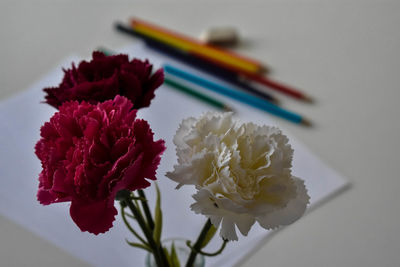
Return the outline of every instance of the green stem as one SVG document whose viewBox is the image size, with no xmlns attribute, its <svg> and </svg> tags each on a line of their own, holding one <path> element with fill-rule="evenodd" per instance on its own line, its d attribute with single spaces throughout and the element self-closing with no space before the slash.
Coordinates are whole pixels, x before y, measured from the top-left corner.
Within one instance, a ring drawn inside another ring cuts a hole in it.
<svg viewBox="0 0 400 267">
<path fill-rule="evenodd" d="M 194 263 L 196 257 L 201 248 L 202 245 L 206 237 L 208 232 L 210 229 L 212 225 L 210 219 L 208 219 L 198 237 L 196 241 L 196 242 L 191 250 L 189 257 L 185 266 L 188 267 L 192 267 Z"/>
<path fill-rule="evenodd" d="M 225 247 L 227 242 L 229 241 L 227 240 L 223 240 L 223 242 L 219 250 L 213 253 L 208 253 L 201 250 L 198 250 L 197 252 L 202 255 L 212 257 L 212 256 L 216 256 L 220 254 L 221 254 Z M 190 241 L 188 241 L 187 245 L 193 250 L 195 249 L 190 245 Z"/>
<path fill-rule="evenodd" d="M 150 211 L 147 201 L 147 199 L 143 190 L 138 190 L 138 191 L 140 198 L 144 199 L 145 200 L 141 200 L 142 207 L 146 217 L 149 227 L 153 232 L 154 228 L 154 223 L 151 212 Z"/>
<path fill-rule="evenodd" d="M 160 255 L 161 253 L 162 258 L 167 260 L 164 250 L 164 249 L 161 248 L 160 251 Z M 135 219 L 135 216 L 131 215 L 132 214 L 125 213 L 125 215 L 133 219 Z M 137 203 L 135 198 L 132 199 L 135 199 L 135 203 Z"/>
<path fill-rule="evenodd" d="M 126 220 L 127 213 L 126 215 L 125 210 L 123 206 L 121 204 L 121 215 L 124 222 L 127 227 L 136 237 L 137 238 L 144 244 L 148 246 L 149 246 L 145 240 L 137 233 L 129 223 L 127 219 Z M 134 215 L 133 217 L 132 215 L 131 217 L 135 219 Z"/>
<path fill-rule="evenodd" d="M 125 196 L 124 201 L 130 209 L 141 228 L 144 234 L 145 235 L 149 245 L 153 251 L 153 253 L 157 266 L 162 267 L 167 267 L 169 266 L 166 258 L 165 255 L 162 250 L 163 250 L 161 246 L 156 244 L 153 238 L 152 234 L 145 221 L 141 213 L 139 212 L 138 211 L 136 206 L 135 206 L 130 198 L 130 196 Z"/>
</svg>

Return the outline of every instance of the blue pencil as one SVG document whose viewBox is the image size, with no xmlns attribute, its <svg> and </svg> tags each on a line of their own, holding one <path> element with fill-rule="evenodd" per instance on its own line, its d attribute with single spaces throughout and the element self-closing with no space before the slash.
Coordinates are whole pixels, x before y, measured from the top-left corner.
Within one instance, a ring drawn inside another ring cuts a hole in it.
<svg viewBox="0 0 400 267">
<path fill-rule="evenodd" d="M 290 111 L 284 109 L 278 106 L 256 97 L 238 90 L 221 85 L 210 81 L 196 75 L 190 73 L 165 63 L 164 67 L 164 71 L 169 74 L 173 75 L 196 84 L 210 90 L 249 105 L 257 108 L 282 118 L 286 119 L 295 123 L 300 124 L 310 125 L 310 123 L 301 116 L 297 114 Z"/>
</svg>

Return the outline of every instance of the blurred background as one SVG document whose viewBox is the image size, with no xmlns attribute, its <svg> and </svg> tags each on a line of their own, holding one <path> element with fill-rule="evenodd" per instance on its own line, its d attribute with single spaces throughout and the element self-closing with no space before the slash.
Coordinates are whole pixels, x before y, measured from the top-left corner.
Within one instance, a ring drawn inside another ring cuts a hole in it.
<svg viewBox="0 0 400 267">
<path fill-rule="evenodd" d="M 72 53 L 87 58 L 96 47 L 103 46 L 116 49 L 138 41 L 113 30 L 114 21 L 128 21 L 129 17 L 136 16 L 196 38 L 206 28 L 214 26 L 233 26 L 239 31 L 242 42 L 234 50 L 264 62 L 272 69 L 269 76 L 300 88 L 315 99 L 314 104 L 306 104 L 283 96 L 279 99 L 285 107 L 303 114 L 313 122 L 314 126 L 308 129 L 282 120 L 281 124 L 331 167 L 340 173 L 351 183 L 351 187 L 314 210 L 298 222 L 275 235 L 246 261 L 242 266 L 398 266 L 400 262 L 400 232 L 397 228 L 400 222 L 399 195 L 400 108 L 398 104 L 400 97 L 399 74 L 400 66 L 400 1 L 340 1 L 284 0 L 280 1 L 260 0 L 233 1 L 171 0 L 126 1 L 62 0 L 14 1 L 0 0 L 0 98 L 5 99 L 23 91 Z M 0 214 L 0 266 L 87 266 L 79 260 L 19 226 Z"/>
</svg>

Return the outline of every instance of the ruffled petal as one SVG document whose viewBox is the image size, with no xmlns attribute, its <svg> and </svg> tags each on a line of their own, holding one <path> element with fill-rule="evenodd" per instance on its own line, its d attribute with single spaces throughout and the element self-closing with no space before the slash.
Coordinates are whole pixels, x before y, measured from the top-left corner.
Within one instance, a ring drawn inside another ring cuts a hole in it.
<svg viewBox="0 0 400 267">
<path fill-rule="evenodd" d="M 56 197 L 52 194 L 50 190 L 42 188 L 39 188 L 38 192 L 37 193 L 37 200 L 38 200 L 40 204 L 44 205 L 48 205 L 54 203 L 56 199 Z"/>
<path fill-rule="evenodd" d="M 143 107 L 148 107 L 150 104 L 155 95 L 155 90 L 162 85 L 164 80 L 164 76 L 163 69 L 158 69 L 152 76 L 148 82 L 143 85 L 144 89 L 144 93 L 141 99 L 141 103 L 140 106 Z"/>
<path fill-rule="evenodd" d="M 198 185 L 205 181 L 213 174 L 212 163 L 215 158 L 214 153 L 203 154 L 205 153 L 199 153 L 194 157 L 192 161 L 188 164 L 174 165 L 174 172 L 167 172 L 166 175 L 169 178 L 179 183 L 177 187 L 178 189 L 183 185 L 187 185 L 191 184 L 194 185 Z"/>
<path fill-rule="evenodd" d="M 255 221 L 254 217 L 253 217 L 248 214 L 243 214 L 245 215 L 241 215 L 235 216 L 235 223 L 240 231 L 242 235 L 247 236 L 248 233 L 255 222 Z"/>
<path fill-rule="evenodd" d="M 96 235 L 100 233 L 105 233 L 112 227 L 117 211 L 114 206 L 114 200 L 110 198 L 102 201 L 97 201 L 92 203 L 88 203 L 82 200 L 74 200 L 71 202 L 70 213 L 71 217 L 81 230 L 82 231 L 87 231 Z"/>
<path fill-rule="evenodd" d="M 235 228 L 235 224 L 233 220 L 232 220 L 228 217 L 223 217 L 221 226 L 220 235 L 223 239 L 231 241 L 237 241 L 238 239 Z"/>
<path fill-rule="evenodd" d="M 291 199 L 285 207 L 281 209 L 277 209 L 260 217 L 256 218 L 258 222 L 263 228 L 268 229 L 272 229 L 277 227 L 281 225 L 288 225 L 294 222 L 301 217 L 304 213 L 309 202 L 309 197 L 305 186 L 304 181 L 298 178 L 294 177 L 293 179 L 296 186 L 297 193 L 295 198 Z"/>
</svg>

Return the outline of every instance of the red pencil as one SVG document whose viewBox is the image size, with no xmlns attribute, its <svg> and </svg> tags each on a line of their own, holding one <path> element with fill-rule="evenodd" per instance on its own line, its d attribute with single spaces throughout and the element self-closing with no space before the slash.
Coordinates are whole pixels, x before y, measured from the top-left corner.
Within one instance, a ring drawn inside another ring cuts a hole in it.
<svg viewBox="0 0 400 267">
<path fill-rule="evenodd" d="M 271 89 L 275 90 L 293 97 L 307 102 L 313 102 L 312 98 L 308 96 L 302 92 L 298 90 L 288 86 L 276 81 L 274 81 L 266 77 L 264 77 L 260 75 L 255 75 L 251 73 L 241 73 L 244 77 L 245 78 L 266 86 Z"/>
<path fill-rule="evenodd" d="M 252 81 L 267 87 L 270 89 L 280 92 L 303 101 L 312 102 L 312 98 L 311 98 L 304 93 L 298 90 L 291 87 L 270 79 L 264 76 L 239 69 L 212 59 L 203 56 L 192 51 L 190 54 L 208 61 L 215 65 L 217 65 L 222 68 L 230 71 L 238 76 L 238 78 Z"/>
</svg>

